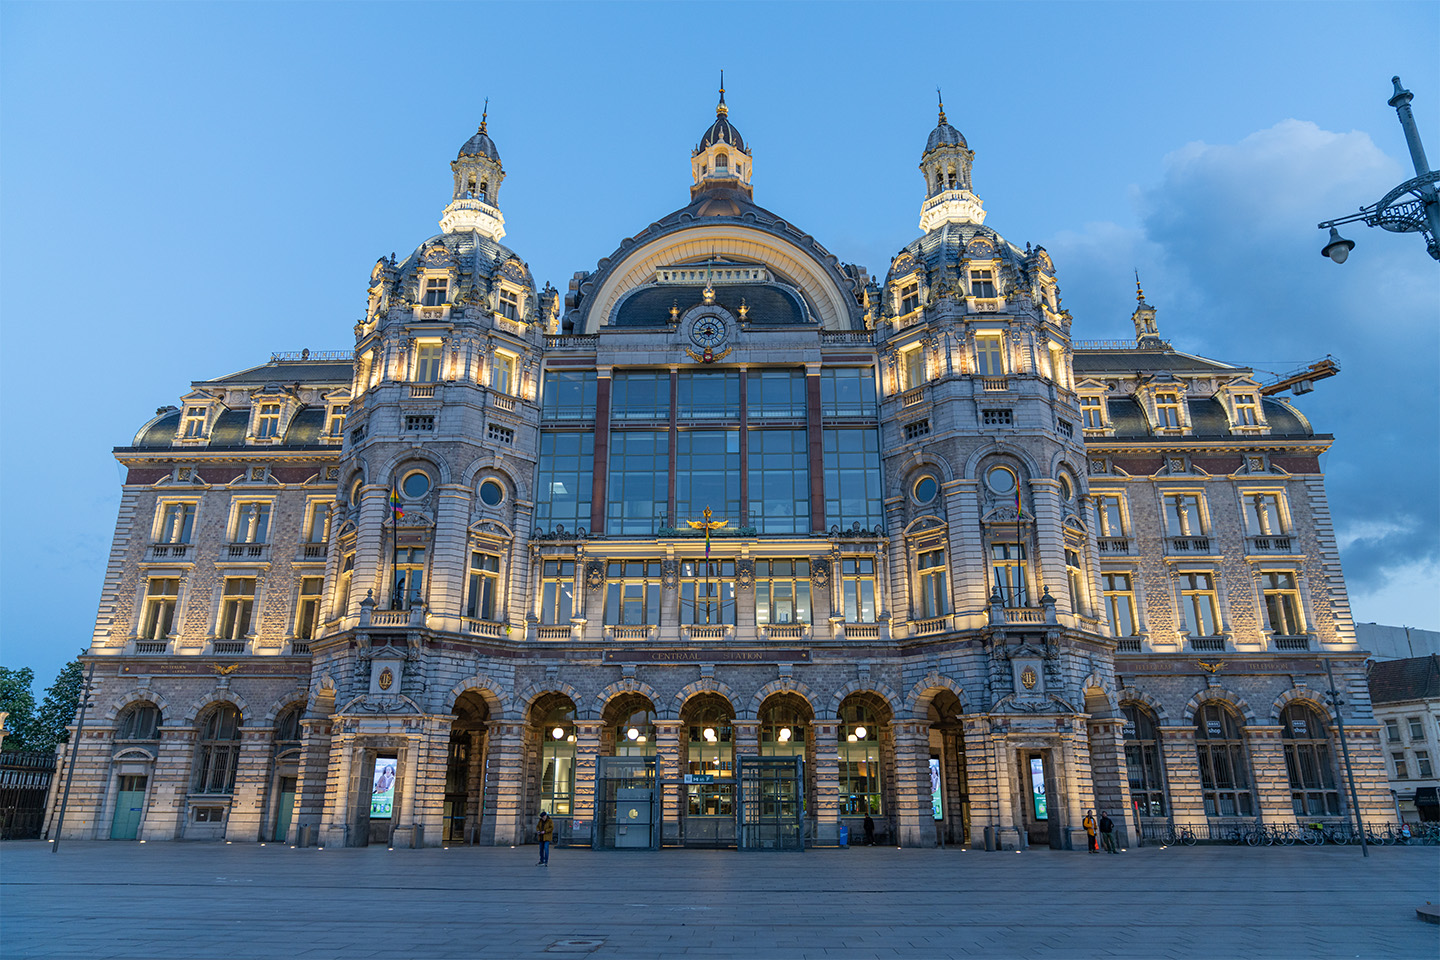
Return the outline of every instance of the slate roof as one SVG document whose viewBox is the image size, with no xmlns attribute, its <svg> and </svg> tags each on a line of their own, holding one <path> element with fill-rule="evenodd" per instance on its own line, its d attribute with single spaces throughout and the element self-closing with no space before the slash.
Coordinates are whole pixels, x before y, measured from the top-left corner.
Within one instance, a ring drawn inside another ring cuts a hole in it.
<svg viewBox="0 0 1440 960">
<path fill-rule="evenodd" d="M 968 149 L 968 145 L 962 134 L 955 128 L 943 119 L 929 135 L 923 155 L 927 155 L 932 151 L 943 145 L 952 146 L 957 146 Z"/>
<path fill-rule="evenodd" d="M 715 286 L 715 302 L 737 317 L 742 300 L 746 304 L 748 321 L 757 324 L 804 324 L 810 322 L 807 309 L 800 295 L 789 288 L 774 284 L 730 284 Z M 662 326 L 667 325 L 671 306 L 675 304 L 682 313 L 702 302 L 704 287 L 699 285 L 659 285 L 641 288 L 627 295 L 615 309 L 611 326 Z"/>
<path fill-rule="evenodd" d="M 1370 666 L 1369 685 L 1372 703 L 1376 705 L 1390 703 L 1440 698 L 1440 655 L 1433 654 L 1425 657 L 1376 662 Z"/>
<path fill-rule="evenodd" d="M 486 131 L 486 126 L 483 122 L 477 132 L 460 148 L 457 159 L 467 156 L 485 156 L 499 163 L 500 159 L 498 150 Z"/>
<path fill-rule="evenodd" d="M 727 116 L 722 115 L 717 117 L 703 136 L 699 145 L 695 151 L 697 154 L 718 143 L 728 144 L 743 152 L 749 152 L 739 131 L 730 122 Z"/>
<path fill-rule="evenodd" d="M 197 381 L 196 386 L 215 385 L 243 385 L 275 383 L 292 384 L 297 382 L 310 384 L 330 382 L 349 385 L 353 378 L 353 360 L 348 359 L 329 361 L 271 362 L 243 370 L 208 381 Z"/>
<path fill-rule="evenodd" d="M 1132 397 L 1107 397 L 1107 410 L 1114 437 L 1122 439 L 1148 439 L 1154 435 L 1146 414 L 1140 402 Z M 1187 399 L 1192 428 L 1187 437 L 1202 438 L 1223 438 L 1232 436 L 1226 411 L 1218 397 Z M 1262 404 L 1271 437 L 1312 437 L 1314 433 L 1310 426 L 1287 404 L 1271 398 L 1262 398 Z"/>
<path fill-rule="evenodd" d="M 1248 369 L 1176 351 L 1132 349 L 1120 350 L 1088 350 L 1078 347 L 1073 354 L 1073 368 L 1077 378 L 1090 374 L 1153 372 L 1160 371 L 1187 373 L 1243 372 Z"/>
</svg>

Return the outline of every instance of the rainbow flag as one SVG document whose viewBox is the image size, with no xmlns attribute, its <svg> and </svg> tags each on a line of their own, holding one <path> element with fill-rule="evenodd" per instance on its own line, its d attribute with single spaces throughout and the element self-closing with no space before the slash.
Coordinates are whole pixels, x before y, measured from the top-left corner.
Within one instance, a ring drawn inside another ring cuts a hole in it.
<svg viewBox="0 0 1440 960">
<path fill-rule="evenodd" d="M 1020 487 L 1017 479 L 1016 494 L 1016 510 L 1018 516 L 1023 516 L 1023 510 Z"/>
<path fill-rule="evenodd" d="M 398 522 L 404 518 L 404 509 L 396 489 L 393 486 L 390 496 L 390 505 L 394 521 Z"/>
</svg>

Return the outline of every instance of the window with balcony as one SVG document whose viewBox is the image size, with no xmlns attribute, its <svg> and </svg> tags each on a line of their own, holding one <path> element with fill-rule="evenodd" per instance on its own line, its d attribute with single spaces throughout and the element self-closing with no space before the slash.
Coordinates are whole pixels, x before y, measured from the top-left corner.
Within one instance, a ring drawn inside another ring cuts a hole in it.
<svg viewBox="0 0 1440 960">
<path fill-rule="evenodd" d="M 220 618 L 217 639 L 235 641 L 242 641 L 250 634 L 256 587 L 256 577 L 232 577 L 225 579 L 222 597 Z"/>
<path fill-rule="evenodd" d="M 973 268 L 970 272 L 971 295 L 978 298 L 994 298 L 997 294 L 992 269 L 983 269 Z"/>
<path fill-rule="evenodd" d="M 878 609 L 876 601 L 876 563 L 874 557 L 846 557 L 841 559 L 841 590 L 845 621 L 853 623 L 874 623 L 877 619 Z"/>
<path fill-rule="evenodd" d="M 401 547 L 395 554 L 395 566 L 393 574 L 390 608 L 394 610 L 409 609 L 414 605 L 423 602 L 423 594 L 426 560 L 425 549 L 420 547 Z"/>
<path fill-rule="evenodd" d="M 1244 509 L 1246 529 L 1250 536 L 1268 538 L 1286 535 L 1287 530 L 1283 509 L 1282 493 L 1245 493 L 1242 499 Z"/>
<path fill-rule="evenodd" d="M 1202 502 L 1197 494 L 1169 494 L 1164 497 L 1164 504 L 1167 534 L 1172 538 L 1197 538 L 1204 537 L 1208 531 Z"/>
<path fill-rule="evenodd" d="M 333 618 L 340 618 L 348 615 L 349 602 L 355 562 L 355 554 L 348 553 L 342 558 L 336 592 L 336 600 L 334 610 L 332 614 Z"/>
<path fill-rule="evenodd" d="M 448 279 L 432 277 L 426 280 L 421 305 L 433 307 L 442 306 L 447 302 L 448 286 Z"/>
<path fill-rule="evenodd" d="M 297 614 L 294 637 L 304 641 L 314 639 L 318 634 L 323 584 L 323 577 L 303 577 L 300 582 L 297 606 Z"/>
<path fill-rule="evenodd" d="M 491 378 L 490 388 L 505 395 L 514 395 L 518 393 L 518 380 L 517 373 L 518 357 L 508 352 L 496 351 L 493 355 L 490 368 Z"/>
<path fill-rule="evenodd" d="M 922 551 L 917 557 L 918 599 L 918 614 L 921 619 L 929 619 L 943 616 L 949 613 L 948 593 L 946 587 L 946 571 L 947 567 L 944 549 Z"/>
<path fill-rule="evenodd" d="M 1123 497 L 1118 494 L 1096 494 L 1093 498 L 1099 544 L 1099 549 L 1102 554 L 1113 553 L 1123 554 L 1129 552 L 1129 532 Z"/>
<path fill-rule="evenodd" d="M 207 419 L 207 409 L 203 407 L 187 407 L 185 412 L 182 436 L 187 439 L 204 438 Z"/>
<path fill-rule="evenodd" d="M 609 561 L 607 568 L 605 623 L 609 625 L 655 625 L 659 623 L 662 582 L 660 561 L 632 561 Z"/>
<path fill-rule="evenodd" d="M 1162 429 L 1174 429 L 1181 427 L 1181 417 L 1179 395 L 1174 393 L 1156 393 L 1155 398 L 1156 420 L 1156 427 Z"/>
<path fill-rule="evenodd" d="M 978 336 L 975 341 L 976 359 L 976 373 L 983 377 L 1001 377 L 1005 375 L 1004 348 L 1003 338 L 999 336 Z"/>
<path fill-rule="evenodd" d="M 273 439 L 278 437 L 281 413 L 281 405 L 277 403 L 263 403 L 259 406 L 256 418 L 255 437 L 259 439 Z"/>
<path fill-rule="evenodd" d="M 1065 552 L 1066 571 L 1067 583 L 1072 612 L 1078 615 L 1082 615 L 1086 609 L 1086 601 L 1081 564 L 1078 550 L 1067 548 Z"/>
<path fill-rule="evenodd" d="M 679 605 L 679 623 L 695 625 L 719 625 L 735 623 L 735 598 L 734 594 L 735 564 L 733 560 L 707 560 L 680 560 Z"/>
<path fill-rule="evenodd" d="M 756 560 L 755 565 L 756 621 L 758 625 L 811 624 L 811 590 L 809 561 L 804 559 L 791 560 Z"/>
<path fill-rule="evenodd" d="M 138 638 L 150 640 L 164 640 L 171 634 L 174 623 L 174 616 L 179 596 L 179 578 L 150 578 L 147 584 L 143 615 Z"/>
<path fill-rule="evenodd" d="M 1104 573 L 1101 577 L 1109 624 L 1113 637 L 1124 638 L 1134 637 L 1138 632 L 1138 622 L 1132 578 L 1130 573 Z"/>
<path fill-rule="evenodd" d="M 821 370 L 820 383 L 821 413 L 826 417 L 840 417 L 875 416 L 877 409 L 875 380 L 872 368 L 866 367 L 848 368 L 826 368 Z"/>
<path fill-rule="evenodd" d="M 1301 615 L 1300 598 L 1293 572 L 1271 572 L 1261 573 L 1261 589 L 1265 610 L 1267 627 L 1275 637 L 1298 637 L 1305 634 L 1305 625 Z"/>
<path fill-rule="evenodd" d="M 575 560 L 546 559 L 541 564 L 541 600 L 540 623 L 550 625 L 568 625 L 575 613 Z"/>
<path fill-rule="evenodd" d="M 1028 607 L 1027 566 L 1025 544 L 1016 542 L 995 542 L 990 545 L 992 585 L 995 592 L 999 594 L 1005 608 Z"/>
<path fill-rule="evenodd" d="M 1082 427 L 1086 430 L 1099 430 L 1105 427 L 1105 407 L 1104 398 L 1097 396 L 1081 396 L 1079 400 L 1082 418 Z"/>
<path fill-rule="evenodd" d="M 1218 600 L 1213 578 L 1210 574 L 1190 572 L 1179 574 L 1182 627 L 1191 638 L 1207 638 L 1219 636 L 1219 626 L 1217 618 Z"/>
<path fill-rule="evenodd" d="M 433 383 L 438 381 L 440 377 L 443 354 L 443 345 L 437 342 L 430 342 L 417 345 L 416 354 L 415 382 L 422 383 Z"/>
<path fill-rule="evenodd" d="M 165 504 L 162 509 L 160 526 L 157 538 L 157 543 L 170 544 L 190 544 L 197 504 L 190 502 Z"/>
<path fill-rule="evenodd" d="M 330 514 L 330 503 L 322 501 L 311 502 L 307 515 L 305 539 L 308 544 L 324 544 L 328 538 Z"/>
<path fill-rule="evenodd" d="M 465 617 L 495 622 L 497 618 L 497 608 L 500 591 L 500 559 L 498 555 L 472 550 L 469 571 L 469 581 L 467 587 Z"/>
<path fill-rule="evenodd" d="M 271 503 L 267 501 L 243 501 L 236 504 L 230 540 L 231 544 L 264 544 L 268 542 L 269 525 L 271 516 Z"/>
</svg>

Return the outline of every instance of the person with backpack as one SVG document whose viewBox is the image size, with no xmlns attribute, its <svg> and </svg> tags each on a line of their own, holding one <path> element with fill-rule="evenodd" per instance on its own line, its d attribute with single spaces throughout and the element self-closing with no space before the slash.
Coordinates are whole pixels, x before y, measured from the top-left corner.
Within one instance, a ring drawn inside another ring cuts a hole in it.
<svg viewBox="0 0 1440 960">
<path fill-rule="evenodd" d="M 1097 839 L 1097 824 L 1095 819 L 1093 810 L 1087 810 L 1086 814 L 1083 820 L 1083 826 L 1087 835 L 1088 847 L 1088 852 L 1093 854 L 1098 852 Z"/>
</svg>

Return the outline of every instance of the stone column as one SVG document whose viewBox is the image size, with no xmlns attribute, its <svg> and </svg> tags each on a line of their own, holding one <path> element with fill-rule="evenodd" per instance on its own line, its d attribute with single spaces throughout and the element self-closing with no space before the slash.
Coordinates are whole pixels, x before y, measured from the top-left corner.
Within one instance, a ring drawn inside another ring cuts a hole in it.
<svg viewBox="0 0 1440 960">
<path fill-rule="evenodd" d="M 993 743 L 991 739 L 990 722 L 985 716 L 966 716 L 961 717 L 963 726 L 960 734 L 964 742 L 965 773 L 970 799 L 971 847 L 984 850 L 985 828 L 990 827 L 998 833 L 1001 821 L 1000 787 Z"/>
<path fill-rule="evenodd" d="M 1116 825 L 1117 841 L 1121 846 L 1129 846 L 1132 842 L 1131 837 L 1139 837 L 1139 824 L 1134 821 L 1124 749 L 1123 731 L 1125 717 L 1093 718 L 1088 720 L 1090 763 L 1096 811 L 1103 809 L 1109 812 Z"/>
<path fill-rule="evenodd" d="M 931 797 L 929 771 L 929 724 L 925 721 L 893 721 L 895 787 L 894 792 L 895 804 L 894 819 L 897 835 L 894 839 L 899 847 L 934 846 L 935 837 L 931 807 Z"/>
<path fill-rule="evenodd" d="M 576 721 L 576 763 L 572 815 L 572 845 L 589 845 L 593 839 L 598 767 L 604 723 L 598 720 Z"/>
<path fill-rule="evenodd" d="M 1346 724 L 1346 735 L 1358 798 L 1358 807 L 1362 820 L 1368 824 L 1395 823 L 1397 818 L 1394 799 L 1389 789 L 1388 773 L 1381 738 L 1381 726 L 1352 721 Z M 1338 786 L 1347 809 L 1350 803 L 1348 784 L 1345 775 L 1344 759 L 1337 736 L 1332 748 Z"/>
<path fill-rule="evenodd" d="M 664 782 L 662 794 L 662 844 L 675 844 L 680 842 L 681 808 L 686 796 L 682 780 L 685 768 L 680 755 L 680 735 L 681 724 L 677 721 L 663 721 L 656 719 L 655 724 L 657 767 L 657 777 Z"/>
<path fill-rule="evenodd" d="M 984 617 L 988 604 L 988 565 L 982 540 L 970 532 L 980 529 L 980 507 L 978 483 L 972 480 L 956 480 L 945 483 L 943 489 L 948 525 L 948 555 L 956 613 L 976 617 Z"/>
<path fill-rule="evenodd" d="M 1036 558 L 1038 562 L 1036 590 L 1048 590 L 1056 599 L 1056 606 L 1062 614 L 1073 614 L 1068 592 L 1064 551 L 1065 547 L 1064 531 L 1061 519 L 1058 481 L 1046 478 L 1037 478 L 1030 481 L 1032 506 L 1036 522 Z M 1038 605 L 1039 596 L 1032 596 L 1032 605 Z"/>
<path fill-rule="evenodd" d="M 459 484 L 443 484 L 438 490 L 429 584 L 426 594 L 430 614 L 455 623 L 463 612 L 468 568 L 468 526 L 472 498 L 468 488 Z"/>
<path fill-rule="evenodd" d="M 391 556 L 389 539 L 390 533 L 384 524 L 388 506 L 389 487 L 383 483 L 373 483 L 361 487 L 361 498 L 355 552 L 356 564 L 352 575 L 350 605 L 352 611 L 372 590 L 376 605 L 383 609 L 390 603 L 389 591 L 383 585 L 385 566 Z"/>
<path fill-rule="evenodd" d="M 1246 724 L 1244 731 L 1257 807 L 1257 815 L 1266 823 L 1288 822 L 1294 817 L 1282 739 L 1283 727 L 1278 725 Z"/>
<path fill-rule="evenodd" d="M 814 738 L 814 774 L 815 794 L 812 801 L 815 813 L 816 830 L 815 843 L 819 845 L 835 845 L 838 841 L 839 809 L 839 775 L 838 744 L 839 722 L 834 720 L 817 720 L 811 727 Z"/>
<path fill-rule="evenodd" d="M 343 732 L 337 725 L 329 756 L 330 762 L 318 839 L 318 845 L 344 846 L 347 838 L 347 831 L 352 815 L 350 808 L 350 781 L 353 752 L 355 748 L 353 733 Z"/>
<path fill-rule="evenodd" d="M 1165 772 L 1167 795 L 1172 816 L 1177 825 L 1203 826 L 1207 821 L 1203 800 L 1202 786 L 1196 750 L 1196 740 L 1194 726 L 1157 726 Z"/>
<path fill-rule="evenodd" d="M 302 827 L 317 827 L 323 812 L 324 796 L 331 744 L 330 721 L 322 717 L 301 719 L 303 744 L 297 779 L 295 808 L 286 842 L 294 845 L 298 844 Z"/>
<path fill-rule="evenodd" d="M 139 838 L 146 840 L 173 840 L 182 837 L 186 807 L 186 800 L 193 774 L 194 752 L 197 733 L 193 728 L 168 728 L 162 725 L 160 729 L 160 741 L 157 748 L 157 759 L 152 772 L 154 779 L 149 794 L 150 802 L 142 823 Z"/>
<path fill-rule="evenodd" d="M 263 819 L 270 786 L 273 727 L 249 728 L 242 727 L 232 799 L 226 823 L 225 839 L 232 841 L 259 841 L 264 828 Z"/>
<path fill-rule="evenodd" d="M 486 789 L 486 811 L 482 842 L 498 845 L 522 844 L 528 840 L 523 808 L 524 788 L 524 724 L 510 722 L 498 722 L 490 725 L 489 778 Z"/>
<path fill-rule="evenodd" d="M 732 728 L 734 740 L 734 754 L 736 762 L 736 773 L 738 777 L 739 758 L 760 756 L 759 737 L 760 723 L 756 721 L 737 721 L 732 722 Z"/>
</svg>

